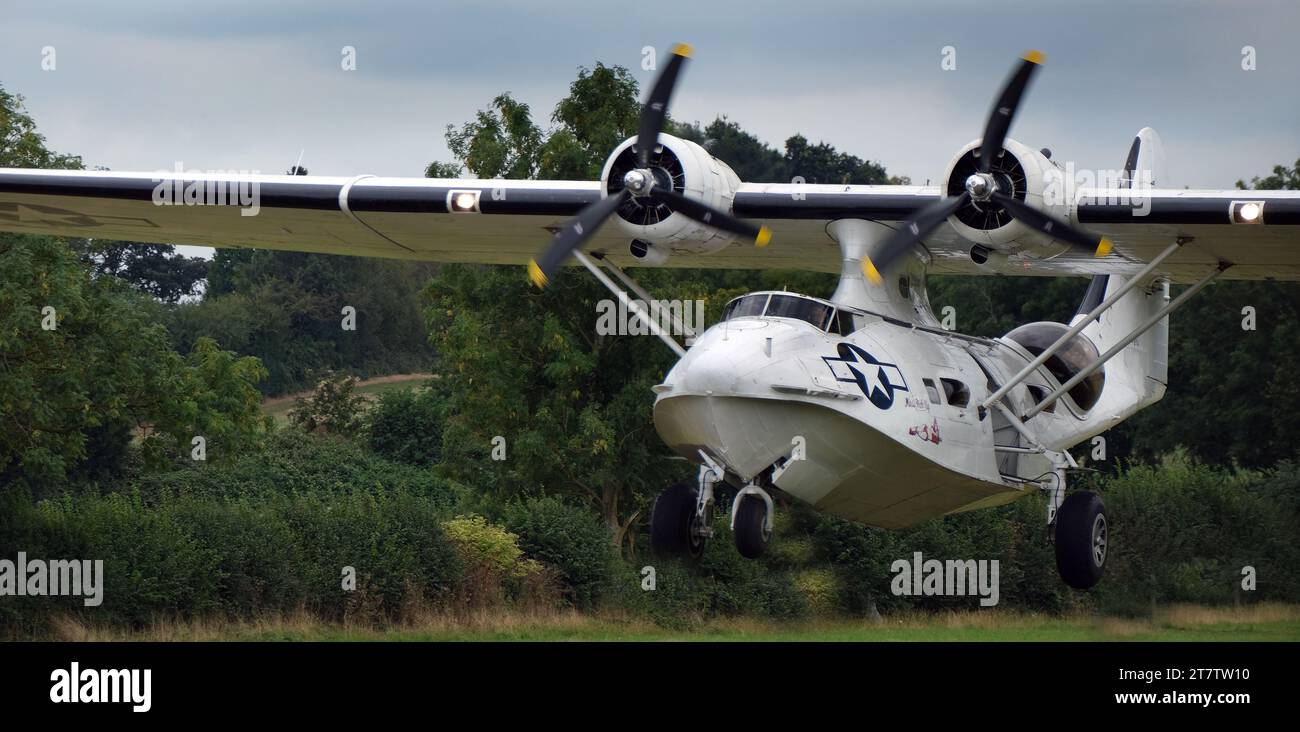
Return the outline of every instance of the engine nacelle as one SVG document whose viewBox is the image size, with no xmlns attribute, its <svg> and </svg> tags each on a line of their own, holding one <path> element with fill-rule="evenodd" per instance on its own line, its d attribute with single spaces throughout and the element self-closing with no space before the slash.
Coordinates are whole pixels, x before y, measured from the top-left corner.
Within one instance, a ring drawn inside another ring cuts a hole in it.
<svg viewBox="0 0 1300 732">
<path fill-rule="evenodd" d="M 991 171 L 1001 192 L 1021 200 L 1055 217 L 1069 221 L 1072 213 L 1065 177 L 1060 168 L 1043 154 L 1007 137 L 1002 155 L 996 159 Z M 1053 257 L 1069 249 L 1068 245 L 1050 238 L 1013 219 L 1008 211 L 993 201 L 980 202 L 972 200 L 955 212 L 948 221 L 961 236 L 976 245 L 1004 254 L 1017 254 L 1042 259 Z M 948 165 L 944 186 L 945 196 L 957 196 L 964 192 L 966 178 L 977 171 L 979 143 L 977 139 L 963 147 Z"/>
<path fill-rule="evenodd" d="M 610 221 L 629 237 L 632 255 L 644 264 L 662 264 L 671 252 L 711 253 L 726 247 L 735 239 L 734 235 L 706 226 L 673 211 L 668 206 L 645 197 L 632 197 L 620 207 Z M 658 148 L 651 154 L 649 167 L 655 176 L 656 185 L 699 200 L 718 210 L 730 212 L 740 180 L 731 168 L 696 143 L 661 133 Z M 636 138 L 628 138 L 616 148 L 602 169 L 601 180 L 607 194 L 616 194 L 624 188 L 623 176 L 637 166 L 633 148 Z M 638 254 L 640 245 L 649 245 L 649 251 Z"/>
</svg>

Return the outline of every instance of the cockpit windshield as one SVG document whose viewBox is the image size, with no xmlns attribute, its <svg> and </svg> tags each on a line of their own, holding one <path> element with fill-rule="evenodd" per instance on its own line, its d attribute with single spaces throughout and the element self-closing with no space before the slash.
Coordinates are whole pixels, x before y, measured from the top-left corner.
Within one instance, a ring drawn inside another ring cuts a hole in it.
<svg viewBox="0 0 1300 732">
<path fill-rule="evenodd" d="M 786 295 L 773 294 L 770 299 L 765 312 L 766 317 L 779 317 L 799 319 L 809 323 L 824 331 L 835 309 L 831 306 L 814 300 Z"/>
<path fill-rule="evenodd" d="M 732 300 L 725 308 L 722 319 L 724 321 L 740 317 L 754 317 L 762 315 L 770 295 L 765 293 L 746 295 Z"/>
<path fill-rule="evenodd" d="M 760 316 L 790 318 L 801 320 L 808 323 L 821 330 L 826 330 L 834 321 L 835 307 L 827 303 L 810 298 L 778 293 L 755 293 L 740 297 L 730 302 L 724 310 L 723 321 L 741 317 L 756 317 Z"/>
</svg>

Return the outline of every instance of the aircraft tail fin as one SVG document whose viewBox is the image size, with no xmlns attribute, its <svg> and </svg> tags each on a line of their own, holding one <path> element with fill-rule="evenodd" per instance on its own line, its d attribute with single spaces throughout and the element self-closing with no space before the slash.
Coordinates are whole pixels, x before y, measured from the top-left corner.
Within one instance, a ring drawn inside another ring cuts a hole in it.
<svg viewBox="0 0 1300 732">
<path fill-rule="evenodd" d="M 1129 344 L 1105 364 L 1105 383 L 1100 400 L 1090 411 L 1085 427 L 1088 436 L 1100 433 L 1163 397 L 1168 381 L 1168 351 L 1169 327 L 1167 316 Z M 1132 289 L 1083 331 L 1102 354 L 1117 344 L 1169 302 L 1169 286 L 1167 280 L 1153 279 Z M 1094 277 L 1087 291 L 1076 319 L 1081 317 L 1123 286 L 1128 278 L 1118 275 Z"/>
<path fill-rule="evenodd" d="M 1123 175 L 1120 180 L 1121 187 L 1134 188 L 1154 188 L 1168 185 L 1165 153 L 1162 140 L 1152 127 L 1144 127 L 1138 132 L 1133 141 L 1124 164 Z"/>
</svg>

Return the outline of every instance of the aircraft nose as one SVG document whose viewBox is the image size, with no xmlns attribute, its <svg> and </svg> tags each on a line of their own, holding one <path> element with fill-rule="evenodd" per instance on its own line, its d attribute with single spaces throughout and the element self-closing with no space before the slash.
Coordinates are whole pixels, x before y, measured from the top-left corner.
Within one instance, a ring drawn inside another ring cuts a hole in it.
<svg viewBox="0 0 1300 732">
<path fill-rule="evenodd" d="M 681 364 L 684 368 L 681 377 L 681 383 L 684 389 L 696 393 L 727 394 L 734 390 L 739 371 L 738 364 L 733 360 L 734 350 L 721 348 L 709 348 L 693 354 L 688 363 Z"/>
<path fill-rule="evenodd" d="M 799 345 L 804 334 L 788 325 L 754 320 L 744 320 L 716 326 L 701 337 L 674 369 L 669 378 L 680 390 L 676 393 L 686 392 L 699 394 L 728 395 L 747 393 L 766 388 L 759 384 L 758 373 L 776 365 Z"/>
</svg>

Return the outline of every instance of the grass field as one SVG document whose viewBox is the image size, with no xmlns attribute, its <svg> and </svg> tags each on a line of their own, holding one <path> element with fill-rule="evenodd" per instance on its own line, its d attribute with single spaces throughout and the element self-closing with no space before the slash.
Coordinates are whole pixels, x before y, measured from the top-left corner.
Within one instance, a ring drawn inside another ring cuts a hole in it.
<svg viewBox="0 0 1300 732">
<path fill-rule="evenodd" d="M 560 612 L 537 614 L 497 611 L 457 617 L 433 615 L 385 628 L 324 623 L 305 616 L 232 622 L 206 621 L 157 624 L 139 633 L 89 628 L 67 618 L 55 622 L 55 639 L 72 640 L 326 641 L 756 641 L 883 642 L 1056 641 L 1090 642 L 1105 641 L 1300 641 L 1300 606 L 1266 604 L 1239 608 L 1164 607 L 1145 619 L 1084 616 L 1056 617 L 997 611 L 895 616 L 875 623 L 860 619 L 787 622 L 747 619 L 703 621 L 690 630 L 668 630 L 643 619 Z"/>
</svg>

